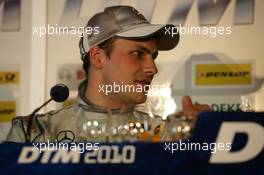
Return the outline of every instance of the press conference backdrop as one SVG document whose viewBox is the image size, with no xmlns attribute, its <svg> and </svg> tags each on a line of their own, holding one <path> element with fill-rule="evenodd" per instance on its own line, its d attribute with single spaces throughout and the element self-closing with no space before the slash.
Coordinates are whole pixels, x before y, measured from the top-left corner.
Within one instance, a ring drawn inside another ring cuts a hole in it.
<svg viewBox="0 0 264 175">
<path fill-rule="evenodd" d="M 264 62 L 262 58 L 264 54 L 263 47 L 264 43 L 262 30 L 264 26 L 263 17 L 264 2 L 260 0 L 152 0 L 145 1 L 141 0 L 128 0 L 60 0 L 56 1 L 48 0 L 15 0 L 11 1 L 3 0 L 0 3 L 0 63 L 0 140 L 3 140 L 10 126 L 10 122 L 15 115 L 26 115 L 48 99 L 50 87 L 59 82 L 65 82 L 71 89 L 71 98 L 67 103 L 74 101 L 78 84 L 84 77 L 82 69 L 78 47 L 79 33 L 57 34 L 51 30 L 60 26 L 66 27 L 81 28 L 94 13 L 101 11 L 107 6 L 116 5 L 130 5 L 135 7 L 153 23 L 163 24 L 168 23 L 177 24 L 183 28 L 180 42 L 177 48 L 169 52 L 161 52 L 157 61 L 159 72 L 152 84 L 164 85 L 164 88 L 157 93 L 151 93 L 146 104 L 151 107 L 151 112 L 159 114 L 164 118 L 169 114 L 180 109 L 180 100 L 182 95 L 190 94 L 195 102 L 210 104 L 214 111 L 239 111 L 243 106 L 247 109 L 263 110 L 264 98 L 263 88 Z M 47 106 L 46 110 L 62 107 L 53 103 Z M 199 27 L 190 32 L 192 27 Z M 46 34 L 42 35 L 45 29 Z"/>
</svg>

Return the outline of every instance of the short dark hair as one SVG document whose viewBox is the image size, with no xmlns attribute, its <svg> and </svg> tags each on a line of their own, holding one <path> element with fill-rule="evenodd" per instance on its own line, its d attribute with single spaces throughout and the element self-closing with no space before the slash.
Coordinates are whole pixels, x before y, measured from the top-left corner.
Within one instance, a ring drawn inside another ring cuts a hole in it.
<svg viewBox="0 0 264 175">
<path fill-rule="evenodd" d="M 111 51 L 112 53 L 113 45 L 114 41 L 118 38 L 114 36 L 115 37 L 112 37 L 103 42 L 98 45 L 100 48 L 104 50 L 108 57 L 110 57 Z M 88 53 L 84 55 L 82 61 L 83 59 L 83 64 L 82 66 L 85 72 L 87 78 L 88 74 L 88 70 L 90 65 L 90 61 L 89 52 Z"/>
</svg>

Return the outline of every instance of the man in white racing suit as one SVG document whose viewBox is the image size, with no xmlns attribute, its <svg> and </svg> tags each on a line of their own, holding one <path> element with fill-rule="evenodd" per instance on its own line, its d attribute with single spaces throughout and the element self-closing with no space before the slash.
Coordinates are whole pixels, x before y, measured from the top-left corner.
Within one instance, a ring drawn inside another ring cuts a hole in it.
<svg viewBox="0 0 264 175">
<path fill-rule="evenodd" d="M 162 141 L 164 134 L 164 121 L 159 117 L 151 117 L 146 113 L 137 111 L 136 106 L 146 101 L 148 89 L 154 76 L 158 72 L 155 61 L 158 55 L 158 51 L 164 51 L 173 49 L 178 43 L 179 39 L 179 33 L 172 34 L 167 30 L 177 29 L 172 25 L 153 25 L 140 13 L 132 7 L 128 6 L 113 6 L 107 8 L 102 12 L 95 14 L 88 22 L 86 27 L 98 28 L 100 32 L 95 31 L 91 33 L 84 32 L 80 40 L 79 45 L 84 68 L 87 79 L 80 84 L 78 96 L 74 105 L 43 114 L 34 115 L 31 131 L 31 142 L 55 141 L 106 141 L 114 142 L 123 141 Z M 18 117 L 13 120 L 11 129 L 7 137 L 7 141 L 14 142 L 25 142 L 26 132 L 28 125 L 28 117 Z M 175 115 L 196 116 L 200 111 L 209 110 L 208 105 L 193 105 L 189 97 L 184 97 L 183 102 L 183 111 Z M 121 85 L 129 88 L 129 90 L 120 88 L 118 92 L 109 87 L 114 84 Z M 141 91 L 135 91 L 135 88 L 141 88 Z M 104 93 L 106 89 L 109 93 Z"/>
</svg>

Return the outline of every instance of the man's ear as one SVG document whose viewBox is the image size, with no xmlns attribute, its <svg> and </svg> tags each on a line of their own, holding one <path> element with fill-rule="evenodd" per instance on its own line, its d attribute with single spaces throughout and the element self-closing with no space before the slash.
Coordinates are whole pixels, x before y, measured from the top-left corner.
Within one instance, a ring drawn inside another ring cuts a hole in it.
<svg viewBox="0 0 264 175">
<path fill-rule="evenodd" d="M 103 60 L 105 55 L 104 55 L 103 51 L 100 47 L 96 46 L 95 46 L 91 48 L 89 52 L 90 62 L 90 64 L 99 69 L 101 69 L 103 66 L 104 61 Z"/>
</svg>

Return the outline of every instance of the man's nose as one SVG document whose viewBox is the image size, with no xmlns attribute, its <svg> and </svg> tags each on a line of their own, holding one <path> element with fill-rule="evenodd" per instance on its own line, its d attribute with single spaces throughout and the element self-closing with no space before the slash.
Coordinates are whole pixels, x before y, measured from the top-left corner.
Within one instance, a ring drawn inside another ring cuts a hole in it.
<svg viewBox="0 0 264 175">
<path fill-rule="evenodd" d="M 156 64 L 153 58 L 148 57 L 148 58 L 145 59 L 143 71 L 145 71 L 143 72 L 149 75 L 155 75 L 158 71 Z"/>
</svg>

